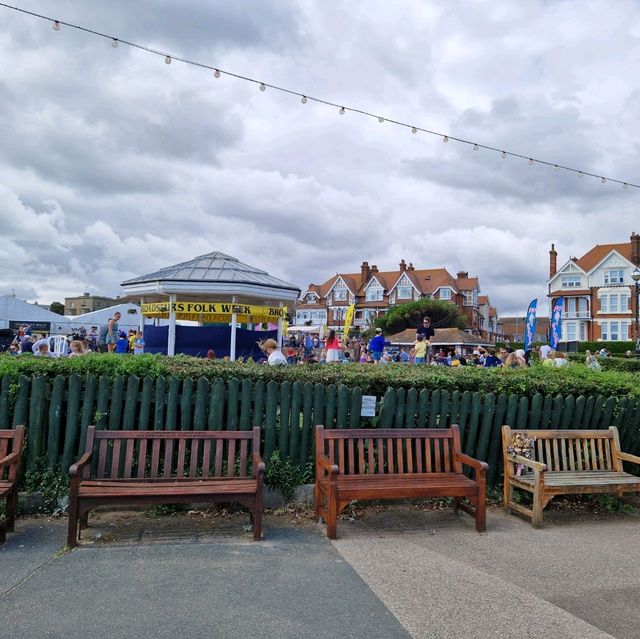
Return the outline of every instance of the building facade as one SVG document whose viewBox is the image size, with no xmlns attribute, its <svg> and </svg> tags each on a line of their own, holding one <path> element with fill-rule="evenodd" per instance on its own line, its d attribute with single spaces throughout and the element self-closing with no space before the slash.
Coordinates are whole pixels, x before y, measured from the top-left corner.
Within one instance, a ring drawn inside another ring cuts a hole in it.
<svg viewBox="0 0 640 639">
<path fill-rule="evenodd" d="M 349 305 L 355 304 L 354 328 L 367 329 L 377 317 L 383 315 L 391 305 L 426 299 L 442 300 L 456 305 L 467 319 L 467 331 L 484 337 L 486 332 L 485 319 L 481 311 L 479 282 L 477 277 L 469 277 L 468 272 L 460 271 L 455 278 L 445 268 L 431 269 L 416 269 L 412 263 L 407 264 L 404 259 L 399 262 L 399 269 L 392 271 L 380 271 L 377 266 L 363 262 L 358 273 L 338 273 L 322 284 L 310 284 L 302 294 L 296 309 L 295 325 L 325 325 L 331 328 L 342 328 Z M 497 312 L 495 318 L 497 327 Z"/>
<path fill-rule="evenodd" d="M 108 297 L 92 295 L 84 292 L 82 296 L 72 297 L 68 297 L 64 299 L 64 314 L 67 316 L 76 316 L 110 307 L 120 302 L 120 300 Z"/>
<path fill-rule="evenodd" d="M 638 300 L 635 294 L 635 283 L 631 274 L 640 266 L 640 235 L 633 232 L 628 243 L 597 245 L 580 258 L 572 257 L 557 269 L 557 253 L 553 244 L 550 251 L 550 265 L 548 285 L 551 309 L 559 298 L 563 297 L 562 332 L 562 341 L 627 341 L 635 338 L 638 329 L 634 325 Z"/>
</svg>

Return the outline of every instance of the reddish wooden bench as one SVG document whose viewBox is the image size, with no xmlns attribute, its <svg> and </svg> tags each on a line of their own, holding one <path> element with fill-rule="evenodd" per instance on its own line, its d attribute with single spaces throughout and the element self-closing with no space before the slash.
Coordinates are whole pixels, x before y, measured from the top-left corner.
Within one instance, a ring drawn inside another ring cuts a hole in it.
<svg viewBox="0 0 640 639">
<path fill-rule="evenodd" d="M 479 533 L 485 530 L 486 471 L 489 466 L 461 452 L 459 429 L 454 425 L 449 429 L 378 429 L 326 430 L 321 426 L 316 426 L 316 472 L 315 499 L 316 517 L 322 518 L 327 523 L 327 536 L 332 539 L 336 538 L 338 516 L 353 499 L 378 500 L 436 497 L 454 497 L 454 513 L 460 509 L 474 517 Z M 474 480 L 463 474 L 463 464 L 475 470 Z M 461 498 L 468 498 L 470 504 L 462 502 Z"/>
<path fill-rule="evenodd" d="M 133 505 L 188 503 L 235 502 L 250 508 L 254 539 L 261 540 L 263 480 L 265 466 L 260 456 L 260 428 L 255 428 L 251 431 L 131 431 L 97 430 L 92 426 L 88 429 L 85 453 L 77 463 L 71 466 L 69 473 L 71 478 L 68 535 L 68 547 L 77 545 L 79 529 L 87 525 L 88 512 L 94 507 L 101 505 Z"/>
<path fill-rule="evenodd" d="M 0 521 L 0 544 L 6 540 L 6 530 L 13 532 L 15 524 L 17 501 L 17 486 L 20 463 L 26 429 L 23 425 L 19 425 L 13 430 L 0 430 L 0 499 L 5 499 L 5 518 Z"/>
</svg>

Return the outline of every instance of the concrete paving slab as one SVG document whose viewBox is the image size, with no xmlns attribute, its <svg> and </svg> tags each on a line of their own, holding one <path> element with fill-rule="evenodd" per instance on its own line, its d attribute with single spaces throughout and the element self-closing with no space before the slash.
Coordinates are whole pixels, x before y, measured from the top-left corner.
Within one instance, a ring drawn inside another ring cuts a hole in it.
<svg viewBox="0 0 640 639">
<path fill-rule="evenodd" d="M 89 543 L 59 557 L 0 599 L 0 616 L 6 636 L 69 638 L 90 636 L 94 639 L 130 636 L 159 638 L 170 637 L 245 639 L 249 636 L 287 637 L 351 637 L 408 638 L 408 633 L 322 535 L 314 524 L 292 526 L 282 519 L 267 517 L 265 523 L 265 541 L 256 544 L 237 532 L 238 521 L 233 536 L 222 534 L 216 539 L 197 536 L 194 541 L 189 534 L 190 522 L 183 522 L 181 539 L 176 534 L 150 543 L 132 543 L 121 536 L 112 543 Z"/>
<path fill-rule="evenodd" d="M 472 518 L 446 511 L 431 511 L 409 506 L 396 506 L 377 511 L 372 509 L 352 523 L 339 523 L 336 547 L 415 637 L 456 637 L 455 624 L 462 624 L 460 636 L 589 637 L 615 636 L 621 639 L 639 639 L 640 632 L 640 516 L 603 515 L 596 517 L 588 513 L 550 512 L 545 515 L 546 527 L 537 531 L 522 519 L 493 509 L 488 515 L 488 533 L 475 533 Z M 524 626 L 522 632 L 514 633 L 514 617 Z"/>
</svg>

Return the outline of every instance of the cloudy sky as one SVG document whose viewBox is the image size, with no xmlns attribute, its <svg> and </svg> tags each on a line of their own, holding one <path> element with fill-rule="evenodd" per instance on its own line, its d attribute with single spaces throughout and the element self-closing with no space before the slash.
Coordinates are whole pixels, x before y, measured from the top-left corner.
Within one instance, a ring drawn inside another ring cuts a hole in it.
<svg viewBox="0 0 640 639">
<path fill-rule="evenodd" d="M 295 98 L 180 63 L 166 65 L 161 58 L 63 27 L 58 33 L 47 23 L 0 7 L 0 295 L 12 292 L 31 301 L 49 302 L 86 291 L 115 296 L 122 280 L 216 249 L 301 285 L 323 281 L 338 271 L 357 271 L 364 258 L 384 269 L 396 268 L 401 257 L 423 268 L 444 266 L 473 273 L 502 315 L 524 312 L 531 297 L 544 296 L 550 244 L 555 241 L 560 263 L 598 243 L 628 241 L 631 231 L 640 231 L 640 191 L 566 173 L 420 134 Z M 23 8 L 298 91 L 474 141 L 637 183 L 640 130 L 640 3 L 633 1 L 385 1 L 139 1 L 15 0 Z"/>
</svg>

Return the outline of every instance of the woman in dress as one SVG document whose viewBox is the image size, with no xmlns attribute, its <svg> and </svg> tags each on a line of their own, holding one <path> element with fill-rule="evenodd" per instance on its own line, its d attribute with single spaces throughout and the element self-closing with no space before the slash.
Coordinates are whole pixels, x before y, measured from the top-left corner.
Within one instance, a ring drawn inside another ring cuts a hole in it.
<svg viewBox="0 0 640 639">
<path fill-rule="evenodd" d="M 326 363 L 340 362 L 339 354 L 341 347 L 339 339 L 337 338 L 335 330 L 331 329 L 325 342 L 326 358 Z"/>
</svg>

